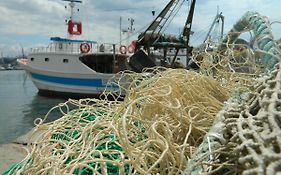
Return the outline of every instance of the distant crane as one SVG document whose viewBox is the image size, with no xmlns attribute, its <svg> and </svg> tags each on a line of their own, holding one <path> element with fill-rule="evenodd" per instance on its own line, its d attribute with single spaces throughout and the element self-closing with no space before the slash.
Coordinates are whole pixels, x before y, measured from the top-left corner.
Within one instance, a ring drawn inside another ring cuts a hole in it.
<svg viewBox="0 0 281 175">
<path fill-rule="evenodd" d="M 204 43 L 206 43 L 208 39 L 211 39 L 211 32 L 214 31 L 214 27 L 216 26 L 217 23 L 218 25 L 221 20 L 221 29 L 220 38 L 218 39 L 222 39 L 223 38 L 224 28 L 224 16 L 222 15 L 222 11 L 221 13 L 217 13 L 217 14 L 214 19 L 212 24 L 204 40 Z"/>
</svg>

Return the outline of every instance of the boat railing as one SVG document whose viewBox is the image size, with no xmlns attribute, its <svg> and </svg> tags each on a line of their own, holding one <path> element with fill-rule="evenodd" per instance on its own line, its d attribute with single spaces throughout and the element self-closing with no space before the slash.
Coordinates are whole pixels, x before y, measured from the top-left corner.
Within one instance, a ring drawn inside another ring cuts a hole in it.
<svg viewBox="0 0 281 175">
<path fill-rule="evenodd" d="M 55 42 L 50 44 L 46 47 L 41 47 L 31 48 L 30 53 L 50 53 L 77 54 L 82 53 L 86 54 L 97 53 L 113 53 L 115 47 L 115 53 L 118 54 L 125 54 L 129 52 L 128 48 L 130 47 L 125 45 L 120 46 L 119 44 L 101 43 L 85 43 L 90 47 L 89 51 L 85 52 L 82 51 L 81 44 L 86 44 L 84 43 L 71 43 Z"/>
</svg>

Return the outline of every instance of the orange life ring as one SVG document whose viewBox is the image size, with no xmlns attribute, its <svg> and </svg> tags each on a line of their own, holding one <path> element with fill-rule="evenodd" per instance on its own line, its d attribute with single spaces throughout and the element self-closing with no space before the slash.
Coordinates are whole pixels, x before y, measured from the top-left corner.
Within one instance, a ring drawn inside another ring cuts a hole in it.
<svg viewBox="0 0 281 175">
<path fill-rule="evenodd" d="M 28 59 L 23 58 L 18 60 L 20 61 L 19 62 L 24 65 L 28 64 Z"/>
<path fill-rule="evenodd" d="M 133 45 L 132 44 L 128 46 L 128 53 L 134 53 L 134 49 L 135 49 Z"/>
<path fill-rule="evenodd" d="M 88 53 L 90 50 L 90 45 L 87 43 L 81 43 L 80 46 L 80 52 L 83 53 Z"/>
<path fill-rule="evenodd" d="M 131 44 L 135 50 L 136 46 L 137 48 L 137 41 L 135 40 L 131 42 Z"/>
<path fill-rule="evenodd" d="M 119 50 L 120 50 L 121 55 L 122 54 L 126 54 L 127 53 L 127 49 L 126 46 L 122 45 L 121 45 Z"/>
</svg>

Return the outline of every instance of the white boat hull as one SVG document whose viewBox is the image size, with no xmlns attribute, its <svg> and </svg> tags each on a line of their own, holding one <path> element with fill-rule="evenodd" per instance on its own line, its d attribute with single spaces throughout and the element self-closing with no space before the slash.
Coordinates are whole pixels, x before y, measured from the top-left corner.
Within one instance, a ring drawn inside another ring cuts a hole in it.
<svg viewBox="0 0 281 175">
<path fill-rule="evenodd" d="M 47 62 L 38 59 L 39 55 L 35 54 L 29 56 L 29 61 L 26 65 L 21 63 L 21 67 L 27 71 L 34 85 L 38 88 L 40 93 L 51 95 L 65 95 L 70 97 L 78 95 L 79 96 L 94 96 L 102 94 L 105 90 L 118 92 L 119 88 L 116 84 L 114 85 L 108 85 L 108 81 L 112 80 L 115 74 L 111 73 L 99 73 L 91 69 L 79 61 L 79 55 L 66 55 L 69 60 L 68 68 L 64 66 L 67 65 L 61 62 L 63 61 L 58 61 L 57 57 L 61 57 L 61 55 L 53 54 L 48 54 L 44 55 L 43 60 L 46 56 L 55 63 L 53 65 L 51 61 Z M 31 62 L 31 58 L 36 58 Z"/>
<path fill-rule="evenodd" d="M 101 94 L 104 90 L 115 91 L 119 90 L 118 86 L 114 85 L 108 86 L 107 82 L 120 70 L 125 70 L 127 58 L 127 49 L 121 52 L 121 48 L 125 46 L 119 46 L 115 44 L 103 43 L 100 44 L 95 41 L 93 41 L 82 39 L 74 39 L 73 35 L 81 35 L 82 31 L 82 25 L 80 21 L 73 21 L 73 11 L 75 4 L 75 2 L 71 0 L 70 6 L 71 10 L 71 15 L 67 21 L 68 27 L 67 26 L 68 38 L 52 37 L 49 39 L 53 42 L 46 47 L 32 48 L 26 60 L 21 59 L 19 62 L 23 68 L 30 74 L 31 79 L 39 91 L 57 93 L 89 95 L 96 95 Z M 130 54 L 134 53 L 132 49 Z"/>
<path fill-rule="evenodd" d="M 92 76 L 92 78 L 70 78 L 64 77 L 52 76 L 41 74 L 37 74 L 33 72 L 30 72 L 30 76 L 33 82 L 37 88 L 41 91 L 64 93 L 88 95 L 94 95 L 101 94 L 106 88 L 109 90 L 118 90 L 118 87 L 107 87 L 106 84 L 109 79 L 113 77 L 113 75 L 109 76 L 99 77 Z"/>
</svg>

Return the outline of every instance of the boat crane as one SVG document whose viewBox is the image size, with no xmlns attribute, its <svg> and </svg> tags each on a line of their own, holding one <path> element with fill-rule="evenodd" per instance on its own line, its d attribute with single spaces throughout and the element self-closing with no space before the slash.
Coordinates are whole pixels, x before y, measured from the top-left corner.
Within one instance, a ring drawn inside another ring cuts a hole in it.
<svg viewBox="0 0 281 175">
<path fill-rule="evenodd" d="M 208 38 L 209 40 L 211 36 L 211 32 L 215 30 L 214 29 L 215 25 L 219 23 L 221 20 L 221 29 L 220 38 L 218 39 L 223 39 L 224 27 L 224 16 L 222 15 L 222 11 L 221 13 L 217 13 L 217 14 L 214 19 L 210 28 L 205 38 L 203 43 L 204 43 L 208 42 Z"/>
<path fill-rule="evenodd" d="M 178 53 L 180 49 L 186 49 L 186 53 L 187 59 L 191 54 L 193 47 L 189 46 L 189 41 L 191 33 L 191 29 L 196 0 L 188 0 L 192 2 L 191 3 L 189 11 L 181 36 L 177 37 L 169 35 L 162 34 L 163 30 L 168 25 L 168 21 L 172 18 L 173 14 L 177 13 L 177 12 L 182 5 L 185 0 L 171 0 L 155 19 L 152 22 L 149 26 L 144 32 L 140 34 L 136 43 L 136 52 L 142 48 L 150 55 L 151 49 L 152 47 L 154 50 L 160 48 L 164 50 L 164 54 L 163 59 L 166 60 L 167 54 L 168 49 L 173 48 L 176 50 L 171 66 L 173 66 Z"/>
</svg>

